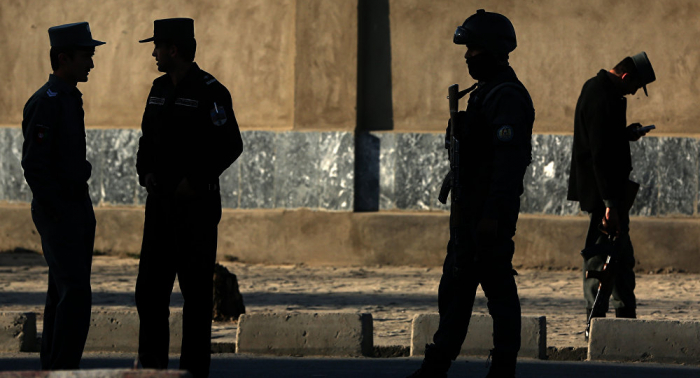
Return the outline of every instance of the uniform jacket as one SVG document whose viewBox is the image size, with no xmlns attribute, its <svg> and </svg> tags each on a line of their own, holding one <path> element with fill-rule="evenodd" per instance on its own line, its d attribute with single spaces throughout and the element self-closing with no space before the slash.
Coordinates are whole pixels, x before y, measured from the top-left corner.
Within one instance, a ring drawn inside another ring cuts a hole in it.
<svg viewBox="0 0 700 378">
<path fill-rule="evenodd" d="M 187 178 L 197 192 L 218 183 L 218 178 L 241 154 L 243 147 L 241 136 L 233 110 L 231 96 L 228 90 L 212 76 L 193 63 L 183 79 L 175 87 L 167 74 L 154 80 L 147 102 L 142 122 L 142 136 L 139 141 L 139 148 L 137 156 L 137 169 L 140 184 L 145 187 L 145 176 L 150 173 L 155 174 L 159 190 L 167 194 L 172 193 L 183 178 Z"/>
<path fill-rule="evenodd" d="M 601 70 L 597 75 L 586 82 L 583 87 L 576 106 L 574 124 L 574 136 L 568 194 L 567 199 L 580 202 L 582 210 L 590 212 L 603 206 L 612 207 L 622 198 L 626 182 L 632 169 L 628 134 L 626 128 L 626 100 L 616 88 L 605 70 Z"/>
<path fill-rule="evenodd" d="M 470 96 L 466 112 L 461 115 L 462 130 L 457 133 L 460 144 L 460 183 L 461 191 L 460 200 L 469 212 L 479 217 L 498 219 L 517 219 L 520 204 L 519 198 L 523 191 L 523 180 L 527 167 L 531 161 L 531 137 L 535 114 L 533 105 L 528 92 L 518 80 L 514 71 L 509 67 L 496 75 L 493 79 L 480 83 Z"/>
<path fill-rule="evenodd" d="M 86 159 L 86 138 L 82 94 L 76 87 L 70 85 L 54 75 L 50 75 L 47 83 L 31 96 L 24 107 L 22 126 L 24 137 L 21 163 L 24 170 L 24 176 L 33 193 L 34 199 L 47 205 L 51 205 L 57 201 L 85 199 L 87 192 L 87 181 L 91 175 L 91 165 Z"/>
</svg>

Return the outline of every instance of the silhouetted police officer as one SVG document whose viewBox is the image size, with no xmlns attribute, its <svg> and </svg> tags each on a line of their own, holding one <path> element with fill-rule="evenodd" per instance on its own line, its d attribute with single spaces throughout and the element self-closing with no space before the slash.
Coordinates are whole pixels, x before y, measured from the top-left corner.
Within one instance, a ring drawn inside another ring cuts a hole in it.
<svg viewBox="0 0 700 378">
<path fill-rule="evenodd" d="M 480 283 L 488 300 L 488 307 L 493 320 L 493 358 L 488 377 L 513 377 L 520 344 L 520 305 L 511 262 L 514 251 L 513 238 L 518 215 L 525 171 L 531 160 L 531 136 L 534 119 L 534 110 L 529 94 L 509 66 L 508 54 L 516 48 L 516 36 L 511 22 L 503 15 L 478 10 L 455 31 L 454 43 L 467 46 L 466 59 L 470 75 L 478 81 L 469 98 L 466 112 L 460 112 L 460 121 L 454 133 L 460 144 L 459 175 L 460 187 L 451 189 L 453 198 L 450 223 L 450 236 L 438 296 L 440 323 L 432 344 L 427 345 L 423 365 L 410 377 L 445 377 L 451 363 L 458 355 L 466 336 L 477 287 Z"/>
<path fill-rule="evenodd" d="M 175 18 L 154 21 L 154 37 L 139 42 L 155 42 L 153 53 L 159 71 L 167 73 L 153 82 L 142 121 L 142 131 L 137 158 L 137 168 L 140 184 L 148 189 L 144 234 L 139 271 L 136 287 L 136 303 L 140 318 L 139 359 L 144 367 L 167 369 L 169 344 L 169 301 L 176 273 L 184 299 L 183 318 L 183 334 L 180 368 L 190 371 L 196 377 L 205 377 L 209 374 L 213 296 L 213 274 L 217 245 L 217 226 L 221 216 L 221 203 L 218 178 L 242 153 L 242 140 L 232 107 L 232 99 L 227 89 L 211 75 L 201 69 L 193 62 L 196 48 L 193 19 Z"/>
<path fill-rule="evenodd" d="M 587 316 L 589 316 L 597 293 L 599 280 L 593 278 L 587 279 L 584 272 L 591 270 L 602 270 L 606 257 L 604 250 L 596 247 L 607 242 L 607 238 L 598 227 L 603 223 L 609 231 L 618 235 L 619 264 L 617 268 L 612 295 L 616 316 L 622 318 L 636 318 L 635 277 L 633 269 L 635 264 L 633 249 L 629 236 L 629 208 L 621 209 L 621 205 L 625 202 L 625 190 L 632 167 L 629 142 L 639 140 L 647 132 L 639 130 L 641 124 L 626 125 L 626 95 L 633 94 L 642 87 L 647 95 L 646 84 L 655 81 L 655 74 L 646 54 L 642 52 L 634 56 L 625 58 L 610 71 L 601 70 L 584 84 L 575 111 L 573 148 L 568 193 L 568 199 L 580 202 L 581 209 L 590 214 L 590 222 L 583 253 L 583 285 Z M 604 317 L 609 298 L 603 298 L 605 311 L 593 315 L 593 317 Z"/>
<path fill-rule="evenodd" d="M 91 165 L 86 159 L 86 140 L 82 94 L 77 88 L 77 82 L 87 82 L 89 72 L 93 67 L 94 48 L 105 43 L 93 40 L 88 22 L 82 22 L 52 27 L 48 30 L 51 45 L 50 56 L 53 71 L 47 83 L 31 96 L 24 108 L 22 125 L 24 137 L 22 160 L 24 175 L 33 195 L 31 210 L 33 220 L 41 237 L 43 253 L 49 268 L 48 290 L 44 314 L 41 354 L 42 370 L 78 369 L 88 332 L 91 309 L 90 275 L 96 223 L 87 184 L 91 174 Z"/>
</svg>

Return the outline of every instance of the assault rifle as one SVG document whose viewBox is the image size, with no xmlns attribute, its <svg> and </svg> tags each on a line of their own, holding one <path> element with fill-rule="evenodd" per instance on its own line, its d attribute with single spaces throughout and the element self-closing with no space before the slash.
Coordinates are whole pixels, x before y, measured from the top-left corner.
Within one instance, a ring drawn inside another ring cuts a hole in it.
<svg viewBox="0 0 700 378">
<path fill-rule="evenodd" d="M 585 332 L 585 337 L 587 341 L 590 334 L 591 321 L 594 316 L 607 311 L 607 307 L 603 307 L 603 303 L 607 304 L 613 290 L 616 273 L 619 262 L 619 249 L 618 242 L 621 235 L 616 235 L 612 232 L 604 230 L 602 224 L 598 226 L 602 232 L 607 235 L 608 243 L 600 245 L 607 257 L 604 265 L 602 271 L 586 271 L 586 278 L 593 278 L 599 280 L 598 290 L 591 311 L 587 320 L 587 324 Z M 625 186 L 624 195 L 619 211 L 629 212 L 633 204 L 639 189 L 639 184 L 632 181 L 628 180 Z M 598 253 L 585 250 L 581 252 L 585 259 L 592 257 Z"/>
<path fill-rule="evenodd" d="M 446 147 L 449 151 L 450 171 L 447 176 L 443 181 L 438 199 L 441 203 L 446 204 L 450 190 L 452 190 L 452 202 L 456 202 L 460 193 L 459 186 L 459 168 L 460 164 L 459 157 L 459 141 L 456 137 L 456 129 L 458 125 L 457 121 L 459 110 L 458 101 L 478 86 L 476 84 L 469 88 L 460 92 L 458 84 L 454 84 L 448 87 L 448 95 L 450 115 L 450 134 L 446 140 Z"/>
<path fill-rule="evenodd" d="M 602 271 L 586 271 L 586 278 L 593 278 L 599 280 L 598 290 L 590 313 L 587 320 L 587 324 L 585 332 L 586 341 L 589 339 L 591 323 L 594 316 L 607 311 L 607 307 L 603 307 L 603 303 L 607 304 L 613 290 L 616 272 L 619 262 L 619 253 L 616 244 L 618 237 L 611 233 L 608 233 L 607 257 L 604 265 Z"/>
</svg>

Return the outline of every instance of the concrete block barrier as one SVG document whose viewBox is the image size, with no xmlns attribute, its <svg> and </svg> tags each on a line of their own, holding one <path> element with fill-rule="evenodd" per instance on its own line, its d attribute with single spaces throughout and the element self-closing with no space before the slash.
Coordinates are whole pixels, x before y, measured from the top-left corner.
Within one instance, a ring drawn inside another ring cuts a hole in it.
<svg viewBox="0 0 700 378">
<path fill-rule="evenodd" d="M 681 363 L 700 364 L 700 322 L 694 321 L 672 321 L 654 320 L 593 318 L 589 340 L 588 359 L 598 361 L 644 361 L 666 363 Z"/>
<path fill-rule="evenodd" d="M 373 352 L 373 326 L 371 314 L 335 313 L 308 313 L 306 314 L 244 314 L 240 316 L 237 334 L 237 353 L 304 356 L 371 356 Z"/>
<path fill-rule="evenodd" d="M 134 311 L 93 311 L 91 318 L 90 327 L 86 344 L 85 351 L 124 352 L 138 352 L 139 319 L 138 313 Z M 170 353 L 179 353 L 182 339 L 182 311 L 173 311 L 170 315 Z"/>
<path fill-rule="evenodd" d="M 123 369 L 97 369 L 93 370 L 78 370 L 56 371 L 12 371 L 0 372 L 0 378 L 191 378 L 192 376 L 188 372 L 179 370 L 161 370 L 145 369 L 141 370 Z"/>
<path fill-rule="evenodd" d="M 546 359 L 547 346 L 546 341 L 546 317 L 522 316 L 521 345 L 519 357 Z M 488 356 L 490 351 L 493 347 L 493 325 L 492 318 L 487 315 L 472 315 L 467 336 L 460 353 L 461 355 L 482 356 Z M 419 356 L 424 355 L 426 344 L 432 343 L 433 336 L 439 325 L 439 314 L 416 314 L 412 323 L 411 348 L 410 356 Z"/>
<path fill-rule="evenodd" d="M 36 350 L 36 340 L 37 334 L 36 319 L 36 315 L 32 313 L 13 311 L 0 312 L 0 352 L 27 352 Z"/>
</svg>

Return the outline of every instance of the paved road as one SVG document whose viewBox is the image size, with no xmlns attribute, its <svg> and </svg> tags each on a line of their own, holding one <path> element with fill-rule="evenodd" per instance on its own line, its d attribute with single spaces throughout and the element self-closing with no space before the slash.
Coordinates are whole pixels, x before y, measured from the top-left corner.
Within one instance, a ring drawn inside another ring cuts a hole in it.
<svg viewBox="0 0 700 378">
<path fill-rule="evenodd" d="M 227 354 L 213 355 L 211 378 L 221 377 L 252 378 L 256 377 L 323 378 L 348 378 L 352 377 L 375 378 L 404 377 L 420 366 L 420 359 L 412 358 L 373 359 L 369 358 L 303 358 L 283 357 L 277 358 Z M 684 378 L 700 378 L 700 366 L 663 365 L 647 363 L 624 364 L 618 363 L 568 362 L 554 362 L 526 360 L 519 363 L 518 378 L 566 377 L 575 378 L 657 378 L 661 377 Z M 130 354 L 85 354 L 82 367 L 86 369 L 107 368 L 127 368 L 132 365 L 135 356 Z M 37 369 L 38 364 L 38 354 L 0 354 L 0 371 Z M 458 360 L 450 371 L 450 377 L 485 377 L 487 369 L 484 359 L 469 359 L 468 361 Z M 177 367 L 176 359 L 171 359 L 171 368 Z"/>
</svg>

